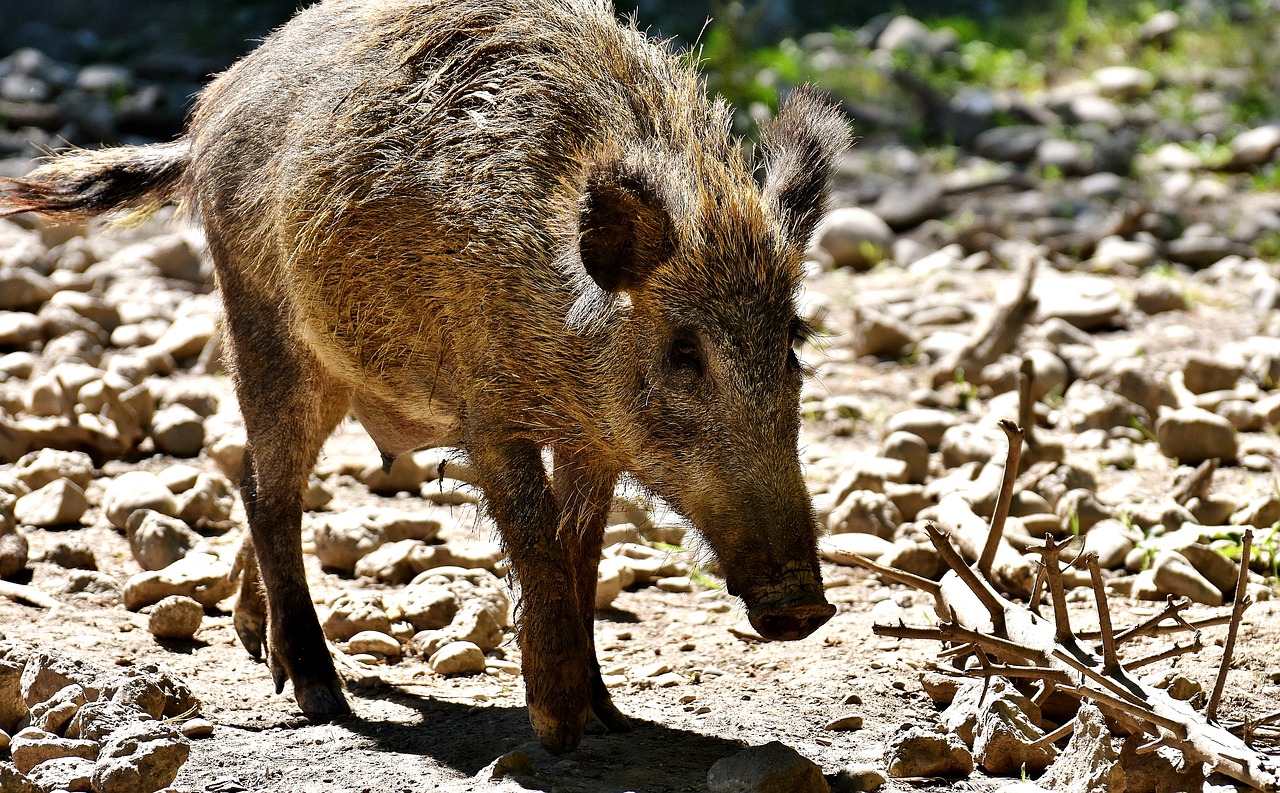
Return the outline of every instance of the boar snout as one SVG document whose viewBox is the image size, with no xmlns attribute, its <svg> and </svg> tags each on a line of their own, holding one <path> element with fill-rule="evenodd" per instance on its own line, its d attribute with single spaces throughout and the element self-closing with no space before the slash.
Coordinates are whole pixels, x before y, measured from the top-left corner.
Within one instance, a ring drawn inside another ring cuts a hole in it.
<svg viewBox="0 0 1280 793">
<path fill-rule="evenodd" d="M 747 606 L 749 622 L 764 639 L 772 641 L 791 641 L 805 638 L 827 622 L 836 613 L 836 608 L 826 601 L 820 580 L 808 566 L 790 568 L 776 581 L 764 587 L 744 592 L 743 599 Z"/>
</svg>

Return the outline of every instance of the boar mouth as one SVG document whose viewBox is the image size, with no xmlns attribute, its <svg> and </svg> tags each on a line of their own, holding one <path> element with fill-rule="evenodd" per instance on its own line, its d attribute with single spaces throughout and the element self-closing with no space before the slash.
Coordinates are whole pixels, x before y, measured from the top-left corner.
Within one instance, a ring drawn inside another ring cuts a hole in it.
<svg viewBox="0 0 1280 793">
<path fill-rule="evenodd" d="M 743 594 L 748 610 L 748 618 L 752 626 L 764 639 L 772 641 L 792 641 L 807 637 L 824 624 L 835 614 L 836 608 L 826 601 L 820 580 L 810 566 L 797 564 L 789 567 L 776 583 Z"/>
<path fill-rule="evenodd" d="M 762 637 L 771 641 L 791 641 L 805 638 L 825 623 L 836 613 L 836 607 L 819 598 L 816 602 L 795 603 L 789 606 L 750 611 L 748 617 L 751 624 Z"/>
</svg>

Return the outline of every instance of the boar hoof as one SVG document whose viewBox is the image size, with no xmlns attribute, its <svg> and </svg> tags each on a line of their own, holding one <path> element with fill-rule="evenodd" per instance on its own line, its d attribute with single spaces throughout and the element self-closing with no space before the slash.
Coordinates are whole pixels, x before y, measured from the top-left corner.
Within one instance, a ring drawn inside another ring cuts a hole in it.
<svg viewBox="0 0 1280 793">
<path fill-rule="evenodd" d="M 554 716 L 531 704 L 529 710 L 531 724 L 541 744 L 550 754 L 559 755 L 572 751 L 580 744 L 585 730 L 586 715 L 585 711 L 578 719 L 565 719 Z"/>
<path fill-rule="evenodd" d="M 630 732 L 631 726 L 629 719 L 612 703 L 609 697 L 592 701 L 591 710 L 591 716 L 601 725 L 604 733 L 623 733 Z"/>
<path fill-rule="evenodd" d="M 265 631 L 265 620 L 263 615 L 244 608 L 237 604 L 233 614 L 233 626 L 242 645 L 253 658 L 262 660 L 263 638 Z"/>
<path fill-rule="evenodd" d="M 313 684 L 300 686 L 295 683 L 295 698 L 302 711 L 308 718 L 321 720 L 350 714 L 351 710 L 341 690 L 341 686 L 336 681 L 330 684 Z"/>
</svg>

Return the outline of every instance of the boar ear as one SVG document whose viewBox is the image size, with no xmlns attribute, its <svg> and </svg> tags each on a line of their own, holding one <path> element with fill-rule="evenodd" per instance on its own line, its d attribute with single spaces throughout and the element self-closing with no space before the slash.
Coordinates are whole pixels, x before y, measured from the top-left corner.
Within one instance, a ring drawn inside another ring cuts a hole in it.
<svg viewBox="0 0 1280 793">
<path fill-rule="evenodd" d="M 761 131 L 765 163 L 763 198 L 765 206 L 776 216 L 792 244 L 807 245 L 826 208 L 829 195 L 829 178 L 837 158 L 851 143 L 848 123 L 839 110 L 825 102 L 807 86 L 790 93 L 776 118 Z"/>
<path fill-rule="evenodd" d="M 597 285 L 610 293 L 628 290 L 642 283 L 656 266 L 671 256 L 674 250 L 670 202 L 662 190 L 660 180 L 649 168 L 619 159 L 591 166 L 580 205 L 579 250 L 584 268 Z"/>
</svg>

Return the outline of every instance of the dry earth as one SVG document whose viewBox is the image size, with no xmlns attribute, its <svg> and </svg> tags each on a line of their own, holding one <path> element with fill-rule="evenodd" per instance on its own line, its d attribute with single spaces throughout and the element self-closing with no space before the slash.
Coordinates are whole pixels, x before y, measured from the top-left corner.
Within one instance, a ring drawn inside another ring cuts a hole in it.
<svg viewBox="0 0 1280 793">
<path fill-rule="evenodd" d="M 443 679 L 417 658 L 370 670 L 352 689 L 355 717 L 321 725 L 304 721 L 289 695 L 275 695 L 265 667 L 251 660 L 235 640 L 226 604 L 208 614 L 193 643 L 160 643 L 147 632 L 147 617 L 120 608 L 60 607 L 49 611 L 0 600 L 0 631 L 8 638 L 47 644 L 82 658 L 123 665 L 155 659 L 190 683 L 216 729 L 198 741 L 173 787 L 193 791 L 329 791 L 536 790 L 657 793 L 705 790 L 710 764 L 747 746 L 779 740 L 818 763 L 828 775 L 852 763 L 884 768 L 884 743 L 902 724 L 931 722 L 937 710 L 920 685 L 917 673 L 938 651 L 932 644 L 877 638 L 870 628 L 889 600 L 905 608 L 908 622 L 928 621 L 925 598 L 847 567 L 824 565 L 838 615 L 809 639 L 789 644 L 754 643 L 729 631 L 742 617 L 739 605 L 715 589 L 673 594 L 651 587 L 625 592 L 597 620 L 597 642 L 603 664 L 629 677 L 613 694 L 636 725 L 630 735 L 588 736 L 578 751 L 562 758 L 540 750 L 527 723 L 520 679 L 504 674 Z M 887 419 L 918 400 L 927 364 L 852 356 L 848 303 L 878 290 L 921 290 L 927 278 L 897 267 L 866 275 L 816 274 L 809 293 L 828 306 L 828 340 L 805 355 L 815 368 L 814 401 L 839 399 L 842 410 L 810 410 L 803 439 L 812 489 L 821 494 L 849 461 L 875 450 Z M 1256 333 L 1258 321 L 1239 278 L 1220 282 L 1174 274 L 1171 278 L 1196 296 L 1191 308 L 1150 317 L 1133 314 L 1104 343 L 1140 348 L 1154 371 L 1194 350 L 1212 352 Z M 1237 717 L 1274 709 L 1280 684 L 1274 657 L 1280 646 L 1280 616 L 1275 602 L 1261 602 L 1248 611 L 1226 702 L 1227 715 Z M 1067 442 L 1067 460 L 1097 472 L 1103 501 L 1156 501 L 1171 492 L 1176 464 L 1145 443 L 1131 469 L 1100 468 L 1096 449 L 1074 442 L 1072 433 L 1052 431 Z M 33 560 L 55 541 L 83 539 L 94 549 L 100 570 L 122 582 L 138 570 L 125 539 L 100 513 L 100 481 L 93 485 L 83 527 L 56 531 L 28 530 Z M 329 442 L 320 471 L 362 467 L 377 458 L 374 448 L 352 420 Z M 999 269 L 951 275 L 944 303 L 991 305 L 997 286 L 1013 276 Z M 1276 488 L 1273 472 L 1227 467 L 1219 475 L 1215 492 L 1244 500 Z M 331 513 L 373 503 L 411 508 L 413 500 L 375 496 L 353 479 L 333 476 Z M 1178 665 L 1185 674 L 1211 687 L 1225 628 L 1212 628 L 1207 651 Z M 888 790 L 996 789 L 1010 780 L 987 779 L 979 772 L 967 781 L 890 780 Z M 490 782 L 484 768 L 513 749 L 527 752 L 533 773 Z M 324 572 L 311 560 L 310 579 L 317 602 L 342 590 L 374 585 Z M 106 463 L 101 474 L 160 469 L 179 461 L 159 455 Z M 1156 613 L 1157 603 L 1115 598 L 1119 625 Z M 651 687 L 644 670 L 663 663 L 684 679 L 676 685 Z M 492 528 L 461 508 L 463 533 L 487 539 Z M 60 574 L 53 565 L 33 561 L 30 583 L 38 587 Z M 191 379 L 230 402 L 225 380 L 178 374 Z M 824 726 L 848 714 L 863 717 L 861 729 L 833 731 Z M 212 540 L 221 554 L 230 555 L 242 528 Z M 990 402 L 978 396 L 957 416 L 974 421 Z M 1079 626 L 1094 620 L 1085 598 L 1073 605 Z M 204 457 L 181 461 L 213 472 L 215 465 Z M 1123 294 L 1132 288 L 1131 278 L 1109 278 Z M 519 658 L 510 640 L 497 654 Z M 135 237 L 163 229 L 157 225 L 129 235 Z"/>
</svg>

